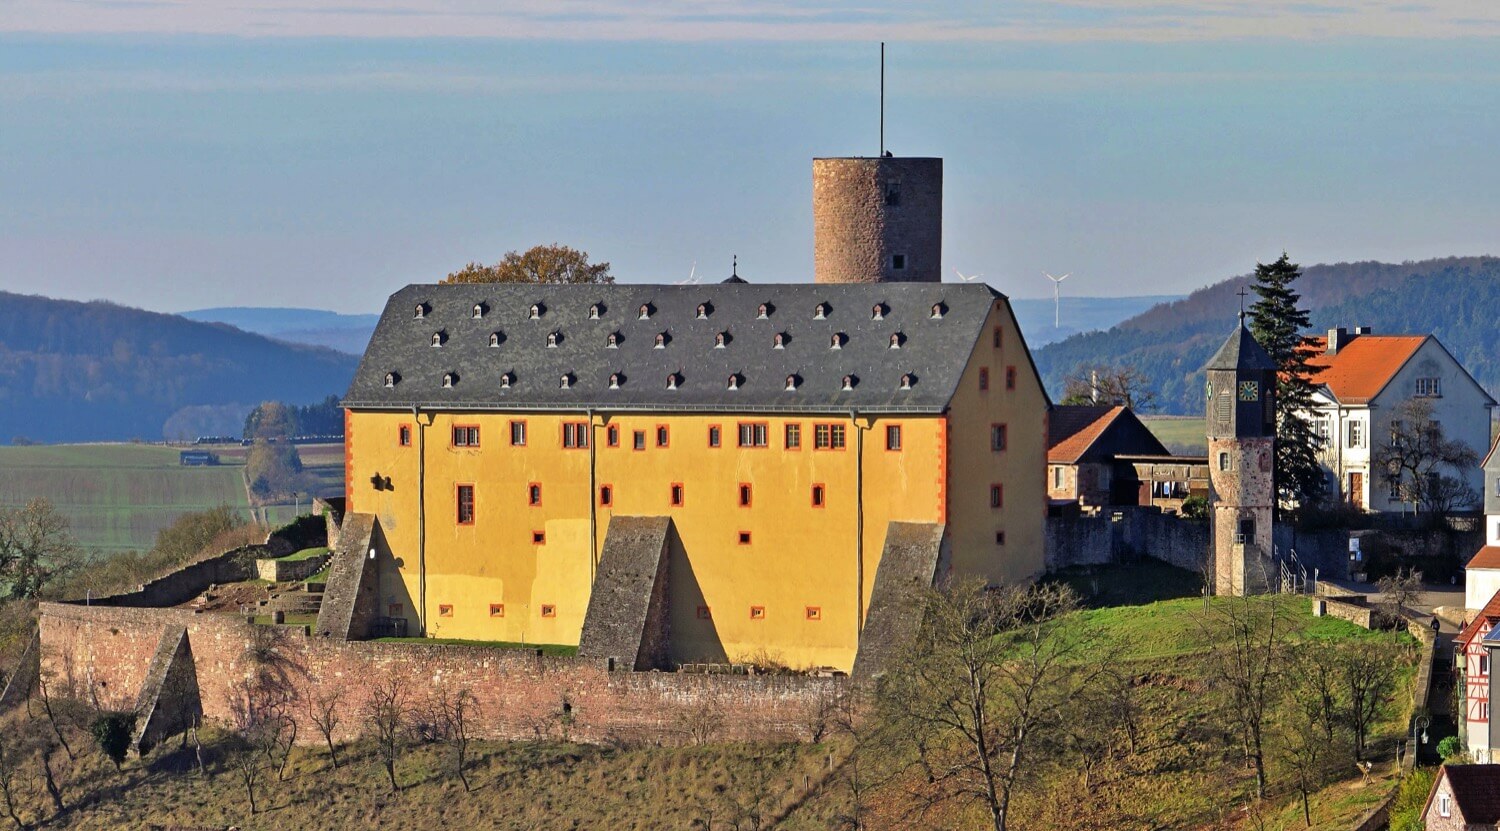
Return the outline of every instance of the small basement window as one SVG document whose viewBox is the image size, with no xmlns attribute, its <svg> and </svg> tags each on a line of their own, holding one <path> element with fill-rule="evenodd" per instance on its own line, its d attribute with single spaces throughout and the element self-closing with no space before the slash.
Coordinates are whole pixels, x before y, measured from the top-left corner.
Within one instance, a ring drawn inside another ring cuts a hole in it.
<svg viewBox="0 0 1500 831">
<path fill-rule="evenodd" d="M 892 254 L 891 264 L 892 270 L 904 270 L 906 267 L 906 254 Z"/>
<path fill-rule="evenodd" d="M 553 604 L 542 604 L 540 608 L 540 616 L 543 618 L 555 618 L 557 613 L 556 606 Z"/>
</svg>

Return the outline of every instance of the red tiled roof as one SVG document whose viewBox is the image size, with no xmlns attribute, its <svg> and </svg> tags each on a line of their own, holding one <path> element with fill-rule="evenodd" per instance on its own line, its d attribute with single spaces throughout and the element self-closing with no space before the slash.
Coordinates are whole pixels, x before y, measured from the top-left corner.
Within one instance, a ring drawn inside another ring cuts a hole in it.
<svg viewBox="0 0 1500 831">
<path fill-rule="evenodd" d="M 1307 363 L 1312 372 L 1311 380 L 1316 384 L 1327 386 L 1342 404 L 1366 404 L 1380 392 L 1430 336 L 1392 336 L 1358 335 L 1332 355 L 1326 353 L 1326 337 L 1311 338 L 1307 348 L 1311 354 Z"/>
<path fill-rule="evenodd" d="M 1446 775 L 1455 801 L 1469 827 L 1500 822 L 1500 764 L 1470 764 L 1466 765 L 1447 765 L 1442 769 Z"/>
<path fill-rule="evenodd" d="M 1470 640 L 1478 634 L 1481 628 L 1487 620 L 1500 620 L 1500 592 L 1497 592 L 1485 605 L 1474 618 L 1459 634 L 1455 640 L 1455 644 L 1466 648 Z"/>
<path fill-rule="evenodd" d="M 1047 461 L 1054 464 L 1074 464 L 1125 410 L 1124 406 L 1074 406 L 1058 405 L 1049 413 L 1048 428 L 1049 447 Z"/>
<path fill-rule="evenodd" d="M 1465 569 L 1484 568 L 1500 569 L 1500 546 L 1486 545 L 1477 552 L 1466 565 Z"/>
</svg>

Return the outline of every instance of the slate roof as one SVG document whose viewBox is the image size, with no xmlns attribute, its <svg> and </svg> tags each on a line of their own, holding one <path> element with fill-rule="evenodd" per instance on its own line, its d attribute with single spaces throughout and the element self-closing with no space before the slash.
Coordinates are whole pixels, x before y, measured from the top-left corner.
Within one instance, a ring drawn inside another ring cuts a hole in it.
<svg viewBox="0 0 1500 831">
<path fill-rule="evenodd" d="M 1326 385 L 1339 402 L 1346 404 L 1366 404 L 1378 395 L 1430 336 L 1392 336 L 1358 335 L 1332 355 L 1326 353 L 1326 337 L 1310 338 L 1306 347 L 1311 353 L 1306 364 L 1312 371 L 1311 379 L 1315 384 Z"/>
<path fill-rule="evenodd" d="M 1443 771 L 1449 783 L 1449 787 L 1466 824 L 1473 826 L 1500 823 L 1500 764 L 1471 764 L 1467 765 L 1444 765 Z M 1429 795 L 1429 808 L 1432 799 Z M 1434 786 L 1435 793 L 1438 782 Z"/>
<path fill-rule="evenodd" d="M 391 295 L 343 403 L 350 408 L 442 407 L 452 409 L 776 411 L 939 413 L 946 409 L 992 305 L 1006 298 L 983 284 L 720 284 L 704 285 L 549 285 L 511 284 L 410 285 Z M 1016 366 L 1034 373 L 1023 343 L 1015 339 Z M 796 391 L 786 391 L 787 376 L 797 376 Z M 610 334 L 618 335 L 618 348 L 606 348 Z M 900 390 L 902 375 L 910 376 L 911 389 Z M 900 349 L 889 348 L 892 334 L 900 337 Z M 619 375 L 619 389 L 610 389 L 610 375 Z M 777 334 L 784 338 L 783 349 L 772 348 Z M 931 316 L 934 304 L 943 308 L 941 319 Z M 656 349 L 656 335 L 665 334 L 665 345 Z M 768 305 L 766 319 L 759 319 L 759 305 Z M 641 320 L 640 306 L 647 305 L 650 318 Z M 443 388 L 444 375 L 452 375 L 452 388 Z M 718 334 L 726 335 L 723 348 L 715 348 Z M 668 376 L 674 376 L 677 389 L 668 389 Z M 732 374 L 739 389 L 727 389 Z M 878 303 L 882 319 L 871 319 Z"/>
<path fill-rule="evenodd" d="M 1233 370 L 1238 369 L 1273 370 L 1277 368 L 1275 362 L 1262 346 L 1255 340 L 1242 319 L 1236 329 L 1205 366 L 1204 370 Z"/>
</svg>

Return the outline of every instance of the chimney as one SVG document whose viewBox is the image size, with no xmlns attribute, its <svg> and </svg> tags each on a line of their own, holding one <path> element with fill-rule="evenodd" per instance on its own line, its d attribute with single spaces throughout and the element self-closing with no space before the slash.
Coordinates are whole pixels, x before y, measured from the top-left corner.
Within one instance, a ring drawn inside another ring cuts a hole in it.
<svg viewBox="0 0 1500 831">
<path fill-rule="evenodd" d="M 1369 326 L 1360 326 L 1355 328 L 1354 335 L 1373 335 L 1373 328 Z"/>
<path fill-rule="evenodd" d="M 1332 355 L 1336 355 L 1340 349 L 1348 344 L 1352 339 L 1347 329 L 1342 327 L 1333 329 L 1329 329 L 1327 334 L 1325 354 Z"/>
<path fill-rule="evenodd" d="M 1090 391 L 1091 404 L 1097 405 L 1099 400 L 1099 387 L 1097 370 L 1091 370 Z"/>
</svg>

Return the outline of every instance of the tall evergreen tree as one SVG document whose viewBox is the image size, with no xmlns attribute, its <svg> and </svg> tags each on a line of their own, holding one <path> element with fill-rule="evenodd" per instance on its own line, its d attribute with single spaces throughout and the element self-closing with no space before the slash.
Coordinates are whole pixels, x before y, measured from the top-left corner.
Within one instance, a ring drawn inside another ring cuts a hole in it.
<svg viewBox="0 0 1500 831">
<path fill-rule="evenodd" d="M 1303 334 L 1310 327 L 1309 310 L 1299 307 L 1301 296 L 1293 287 L 1301 272 L 1284 251 L 1280 258 L 1271 264 L 1256 264 L 1254 289 L 1259 298 L 1251 308 L 1251 331 L 1255 338 L 1276 362 L 1278 369 L 1274 482 L 1280 505 L 1296 508 L 1310 504 L 1321 496 L 1325 483 L 1324 474 L 1317 460 L 1320 442 L 1307 415 L 1311 410 L 1314 389 L 1307 364 L 1309 339 Z"/>
</svg>

